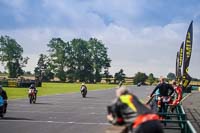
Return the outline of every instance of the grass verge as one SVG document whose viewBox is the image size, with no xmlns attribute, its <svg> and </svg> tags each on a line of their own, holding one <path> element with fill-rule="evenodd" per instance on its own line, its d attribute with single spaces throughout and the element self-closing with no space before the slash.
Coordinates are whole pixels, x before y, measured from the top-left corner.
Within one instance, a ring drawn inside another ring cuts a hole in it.
<svg viewBox="0 0 200 133">
<path fill-rule="evenodd" d="M 57 94 L 61 94 L 73 92 L 79 92 L 81 84 L 79 83 L 44 83 L 43 82 L 42 87 L 38 87 L 38 96 L 51 95 Z M 9 99 L 15 99 L 22 98 L 26 98 L 28 94 L 28 88 L 16 88 L 4 87 L 4 88 L 6 91 Z M 86 87 L 87 85 L 89 91 L 92 90 L 97 90 L 113 88 L 117 86 L 118 85 L 108 84 L 86 84 Z"/>
</svg>

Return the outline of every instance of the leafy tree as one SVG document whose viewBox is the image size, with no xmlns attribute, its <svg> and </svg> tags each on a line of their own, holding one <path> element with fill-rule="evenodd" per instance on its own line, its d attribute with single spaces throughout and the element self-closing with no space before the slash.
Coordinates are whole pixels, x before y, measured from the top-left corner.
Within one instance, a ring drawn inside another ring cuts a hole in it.
<svg viewBox="0 0 200 133">
<path fill-rule="evenodd" d="M 90 38 L 89 42 L 88 40 L 89 45 L 89 49 L 91 53 L 91 59 L 94 71 L 94 80 L 97 82 L 101 81 L 101 76 L 100 74 L 102 70 L 102 68 L 107 69 L 110 67 L 110 63 L 111 61 L 108 57 L 107 53 L 107 49 L 102 42 L 99 41 L 95 38 Z"/>
<path fill-rule="evenodd" d="M 167 78 L 170 80 L 175 80 L 176 78 L 175 74 L 170 72 L 169 74 L 168 72 Z"/>
<path fill-rule="evenodd" d="M 87 41 L 80 39 L 73 39 L 70 43 L 72 49 L 70 54 L 69 55 L 68 68 L 67 75 L 68 79 L 73 80 L 78 80 L 82 82 L 97 82 L 101 81 L 102 76 L 101 72 L 103 69 L 105 70 L 109 68 L 110 66 L 110 61 L 112 61 L 108 58 L 107 51 L 107 50 L 101 42 L 94 38 L 92 38 L 88 41 Z"/>
<path fill-rule="evenodd" d="M 134 84 L 137 84 L 141 82 L 142 83 L 144 83 L 147 78 L 148 78 L 146 74 L 141 72 L 139 72 L 135 74 L 134 79 Z"/>
<path fill-rule="evenodd" d="M 69 44 L 64 42 L 61 38 L 52 38 L 54 39 L 50 40 L 49 44 L 47 45 L 49 48 L 49 50 L 48 50 L 50 54 L 51 60 L 53 66 L 52 66 L 54 69 L 54 71 L 57 77 L 62 81 L 66 81 L 66 75 L 68 56 L 69 52 L 67 51 L 71 49 L 70 48 Z"/>
<path fill-rule="evenodd" d="M 26 66 L 24 65 L 27 64 L 29 58 L 28 57 L 24 58 L 22 57 L 23 49 L 16 41 L 8 36 L 1 36 L 0 39 L 0 61 L 4 62 L 6 63 L 6 67 L 8 70 L 9 75 L 7 76 L 10 78 L 16 78 L 21 75 L 23 75 L 24 71 L 21 69 Z"/>
<path fill-rule="evenodd" d="M 46 55 L 42 54 L 41 53 L 38 61 L 37 66 L 34 71 L 35 71 L 35 77 L 41 81 L 49 81 L 49 80 L 54 78 L 54 74 L 51 69 L 53 68 L 51 67 L 52 65 L 50 62 L 50 60 Z"/>
<path fill-rule="evenodd" d="M 88 42 L 84 40 L 80 39 L 73 39 L 71 42 L 72 50 L 72 54 L 68 57 L 70 57 L 70 61 L 69 65 L 70 69 L 68 69 L 72 72 L 75 72 L 75 79 L 81 80 L 79 81 L 82 82 L 93 82 L 93 69 L 91 57 L 91 51 L 89 49 Z"/>
<path fill-rule="evenodd" d="M 114 78 L 114 82 L 117 83 L 124 82 L 126 80 L 124 80 L 126 75 L 124 74 L 123 69 L 120 69 L 120 71 L 116 73 L 115 72 Z"/>
<path fill-rule="evenodd" d="M 68 80 L 68 82 L 73 82 L 77 80 L 81 82 L 98 82 L 101 80 L 102 76 L 101 71 L 109 68 L 111 60 L 108 57 L 107 52 L 107 48 L 105 48 L 104 44 L 94 38 L 92 38 L 88 41 L 86 41 L 82 39 L 73 39 L 72 41 L 68 42 L 64 42 L 62 39 L 58 38 L 53 38 L 48 44 L 50 56 L 52 67 L 57 77 L 62 81 Z"/>
<path fill-rule="evenodd" d="M 155 80 L 155 79 L 153 74 L 151 72 L 148 77 L 148 80 L 151 86 L 154 82 Z"/>
</svg>

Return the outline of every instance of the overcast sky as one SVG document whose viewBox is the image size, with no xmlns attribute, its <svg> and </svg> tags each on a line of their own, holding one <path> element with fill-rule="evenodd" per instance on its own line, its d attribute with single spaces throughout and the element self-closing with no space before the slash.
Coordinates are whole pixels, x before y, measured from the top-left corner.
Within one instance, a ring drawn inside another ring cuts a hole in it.
<svg viewBox="0 0 200 133">
<path fill-rule="evenodd" d="M 25 70 L 33 72 L 40 54 L 43 53 L 47 53 L 47 44 L 52 37 L 60 37 L 67 42 L 75 38 L 80 38 L 88 40 L 91 37 L 95 37 L 103 42 L 108 49 L 108 54 L 112 61 L 110 70 L 111 74 L 117 72 L 122 68 L 127 76 L 134 76 L 136 72 L 154 73 L 155 76 L 165 76 L 170 72 L 175 72 L 175 63 L 176 53 L 179 49 L 181 42 L 185 40 L 187 29 L 192 19 L 194 22 L 194 39 L 192 55 L 189 70 L 189 74 L 195 78 L 200 78 L 200 0 L 0 0 L 0 35 L 7 35 L 16 40 L 24 49 L 24 56 L 28 56 L 30 59 Z"/>
</svg>

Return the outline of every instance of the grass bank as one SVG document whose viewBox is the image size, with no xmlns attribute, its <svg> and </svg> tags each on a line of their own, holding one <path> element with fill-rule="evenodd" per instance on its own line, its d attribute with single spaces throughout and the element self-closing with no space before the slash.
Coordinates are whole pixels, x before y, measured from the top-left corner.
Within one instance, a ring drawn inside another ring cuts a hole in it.
<svg viewBox="0 0 200 133">
<path fill-rule="evenodd" d="M 75 92 L 79 92 L 81 84 L 79 83 L 43 83 L 42 86 L 37 88 L 38 90 L 38 96 L 50 95 L 59 94 Z M 4 87 L 4 88 L 6 91 L 9 98 L 9 99 L 26 98 L 27 96 L 28 88 L 16 88 Z M 97 90 L 113 88 L 117 86 L 118 85 L 108 84 L 86 84 L 86 87 L 87 85 L 89 91 L 92 90 Z"/>
</svg>

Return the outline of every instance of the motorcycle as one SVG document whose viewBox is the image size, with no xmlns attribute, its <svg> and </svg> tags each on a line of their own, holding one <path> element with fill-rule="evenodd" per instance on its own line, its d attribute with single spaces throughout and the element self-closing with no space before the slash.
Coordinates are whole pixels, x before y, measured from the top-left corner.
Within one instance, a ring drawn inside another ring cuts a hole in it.
<svg viewBox="0 0 200 133">
<path fill-rule="evenodd" d="M 158 108 L 158 112 L 162 113 L 166 113 L 168 108 L 168 104 L 171 100 L 171 97 L 167 96 L 162 96 L 160 97 L 159 95 L 157 103 Z"/>
<path fill-rule="evenodd" d="M 30 104 L 34 103 L 35 105 L 36 101 L 36 93 L 34 89 L 29 89 L 29 94 L 28 95 Z"/>
<path fill-rule="evenodd" d="M 146 104 L 150 106 L 151 110 L 158 113 L 166 113 L 167 111 L 169 102 L 171 102 L 171 97 L 169 96 L 161 96 L 157 93 L 158 94 L 155 94 L 151 97 L 150 98 L 147 102 Z"/>
<path fill-rule="evenodd" d="M 6 112 L 7 100 L 3 100 L 0 104 L 0 118 L 3 118 Z"/>
<path fill-rule="evenodd" d="M 87 89 L 85 87 L 81 87 L 81 93 L 83 98 L 85 98 L 87 94 Z"/>
</svg>

